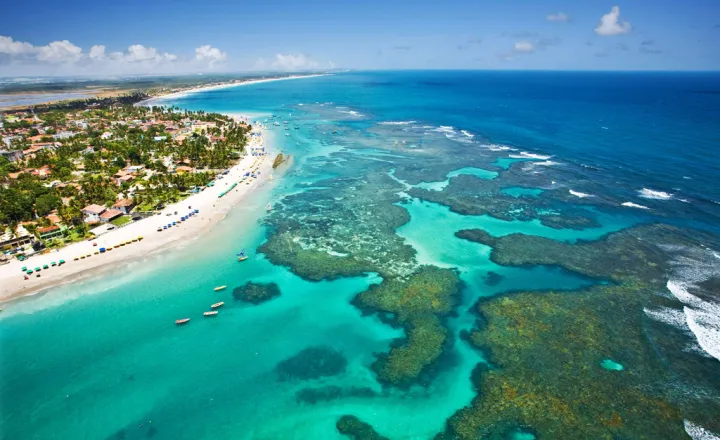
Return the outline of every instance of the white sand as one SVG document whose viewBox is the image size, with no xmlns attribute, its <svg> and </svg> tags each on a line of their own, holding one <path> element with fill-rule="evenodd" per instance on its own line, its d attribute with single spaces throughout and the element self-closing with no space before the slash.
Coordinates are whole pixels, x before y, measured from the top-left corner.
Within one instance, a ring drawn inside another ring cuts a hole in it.
<svg viewBox="0 0 720 440">
<path fill-rule="evenodd" d="M 255 84 L 287 80 L 308 78 L 326 76 L 331 74 L 308 74 L 306 75 L 292 75 L 284 77 L 264 79 L 250 80 L 242 82 L 193 87 L 185 90 L 148 99 L 134 104 L 137 106 L 143 106 L 152 105 L 154 101 L 163 100 L 173 98 L 178 98 L 186 95 L 203 91 L 207 91 L 226 88 L 251 85 Z"/>
<path fill-rule="evenodd" d="M 246 156 L 212 187 L 206 189 L 164 209 L 161 214 L 138 221 L 103 235 L 95 240 L 76 243 L 47 254 L 34 256 L 23 262 L 16 260 L 0 267 L 0 303 L 61 284 L 88 277 L 103 270 L 115 268 L 122 262 L 195 239 L 223 218 L 232 206 L 239 202 L 269 176 L 274 156 L 263 142 L 264 135 L 252 139 L 245 150 L 265 146 L 268 156 L 255 157 Z M 34 272 L 28 280 L 24 280 L 23 266 L 33 269 L 65 259 L 65 265 L 41 270 L 39 279 Z M 219 199 L 218 195 L 240 180 L 245 173 L 254 170 L 261 171 L 257 179 L 249 178 L 235 187 L 231 192 Z M 139 237 L 143 236 L 143 240 L 119 247 L 102 254 L 94 255 L 101 247 L 108 248 Z M 185 222 L 179 222 L 180 218 L 190 212 L 189 206 L 200 211 Z M 177 220 L 180 224 L 158 233 L 157 228 Z M 88 254 L 92 257 L 74 261 L 75 257 Z"/>
</svg>

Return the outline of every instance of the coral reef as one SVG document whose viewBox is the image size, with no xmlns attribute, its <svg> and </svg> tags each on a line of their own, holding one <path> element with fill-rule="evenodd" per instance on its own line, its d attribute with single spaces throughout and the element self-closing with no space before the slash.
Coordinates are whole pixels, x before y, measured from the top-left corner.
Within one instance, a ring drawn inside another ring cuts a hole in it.
<svg viewBox="0 0 720 440">
<path fill-rule="evenodd" d="M 305 380 L 317 379 L 322 377 L 335 376 L 344 373 L 347 365 L 347 361 L 341 353 L 332 348 L 323 346 L 305 348 L 295 355 L 287 359 L 282 361 L 276 366 L 276 370 L 279 380 L 283 381 L 292 379 Z"/>
<path fill-rule="evenodd" d="M 235 288 L 232 293 L 235 300 L 247 302 L 257 305 L 282 295 L 279 286 L 275 283 L 255 283 L 249 280 L 245 285 Z"/>
<path fill-rule="evenodd" d="M 366 313 L 387 312 L 391 313 L 390 321 L 405 328 L 406 337 L 394 342 L 389 353 L 380 355 L 372 367 L 381 382 L 401 386 L 408 386 L 423 379 L 423 373 L 427 374 L 433 363 L 437 361 L 446 345 L 451 343 L 443 319 L 453 311 L 459 301 L 461 282 L 456 271 L 429 266 L 422 266 L 416 272 L 406 279 L 386 279 L 381 284 L 372 286 L 354 299 L 353 303 Z"/>
<path fill-rule="evenodd" d="M 472 379 L 479 393 L 470 406 L 462 409 L 449 419 L 446 430 L 437 439 L 498 439 L 519 428 L 531 429 L 539 438 L 647 439 L 687 438 L 683 425 L 683 419 L 693 420 L 713 431 L 720 429 L 720 421 L 714 416 L 720 412 L 720 402 L 707 396 L 716 395 L 720 387 L 711 369 L 698 368 L 698 362 L 706 362 L 694 354 L 673 352 L 672 363 L 657 355 L 674 348 L 678 341 L 655 337 L 653 329 L 657 324 L 647 319 L 644 310 L 648 305 L 670 300 L 656 293 L 664 289 L 668 270 L 668 254 L 661 249 L 678 248 L 693 242 L 682 230 L 666 225 L 646 225 L 611 234 L 602 240 L 571 245 L 542 238 L 517 234 L 496 238 L 480 230 L 460 231 L 458 237 L 492 246 L 491 260 L 506 265 L 546 264 L 558 265 L 585 275 L 612 280 L 611 284 L 599 285 L 573 292 L 518 292 L 506 296 L 482 299 L 477 305 L 478 323 L 467 339 L 472 345 L 485 352 L 492 367 L 477 370 Z M 623 371 L 607 370 L 600 365 L 608 357 L 624 365 Z M 700 376 L 689 387 L 687 377 Z"/>
<path fill-rule="evenodd" d="M 354 440 L 388 440 L 388 438 L 377 433 L 372 426 L 366 423 L 354 416 L 350 415 L 344 415 L 337 421 L 336 426 L 339 432 L 344 435 L 349 437 Z"/>
<path fill-rule="evenodd" d="M 296 400 L 300 403 L 316 404 L 316 403 L 351 397 L 366 398 L 370 398 L 376 396 L 376 392 L 367 387 L 342 387 L 334 385 L 314 388 L 304 388 L 298 391 L 295 395 Z"/>
</svg>

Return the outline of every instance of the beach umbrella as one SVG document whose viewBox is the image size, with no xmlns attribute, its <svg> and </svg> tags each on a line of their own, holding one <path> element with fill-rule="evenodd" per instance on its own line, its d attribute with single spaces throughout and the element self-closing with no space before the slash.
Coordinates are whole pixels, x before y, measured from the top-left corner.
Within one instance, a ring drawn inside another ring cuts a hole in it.
<svg viewBox="0 0 720 440">
<path fill-rule="evenodd" d="M 39 267 L 37 267 L 34 269 L 36 272 L 41 271 L 41 268 Z"/>
<path fill-rule="evenodd" d="M 23 266 L 22 269 L 23 272 L 27 271 L 27 267 L 25 266 Z"/>
<path fill-rule="evenodd" d="M 63 259 L 59 260 L 59 264 L 61 264 L 61 265 L 65 263 L 65 260 L 61 260 Z"/>
<path fill-rule="evenodd" d="M 46 263 L 44 266 L 43 264 L 43 269 L 48 269 L 49 267 Z"/>
</svg>

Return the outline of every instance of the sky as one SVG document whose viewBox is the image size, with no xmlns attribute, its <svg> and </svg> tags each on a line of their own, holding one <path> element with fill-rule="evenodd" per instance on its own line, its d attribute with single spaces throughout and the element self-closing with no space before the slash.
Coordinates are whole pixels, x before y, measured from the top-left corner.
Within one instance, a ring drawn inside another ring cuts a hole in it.
<svg viewBox="0 0 720 440">
<path fill-rule="evenodd" d="M 222 72 L 323 70 L 334 68 L 361 69 L 529 69 L 558 70 L 720 70 L 720 0 L 506 0 L 440 1 L 370 0 L 358 1 L 326 0 L 202 1 L 132 0 L 113 2 L 82 0 L 51 1 L 41 0 L 33 2 L 6 2 L 0 10 L 0 76 L 159 74 Z"/>
</svg>

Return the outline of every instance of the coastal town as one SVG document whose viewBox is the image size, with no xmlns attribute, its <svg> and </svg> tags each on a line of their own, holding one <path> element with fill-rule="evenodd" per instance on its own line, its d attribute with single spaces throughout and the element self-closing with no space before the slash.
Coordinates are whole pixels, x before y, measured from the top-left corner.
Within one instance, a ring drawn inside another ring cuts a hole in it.
<svg viewBox="0 0 720 440">
<path fill-rule="evenodd" d="M 174 108 L 138 106 L 120 98 L 59 105 L 9 112 L 0 116 L 0 248 L 0 264 L 16 259 L 23 260 L 73 243 L 95 238 L 157 213 L 168 205 L 202 191 L 241 159 L 252 136 L 258 135 L 246 121 L 215 113 L 184 111 Z M 146 96 L 139 94 L 135 101 Z"/>
</svg>

